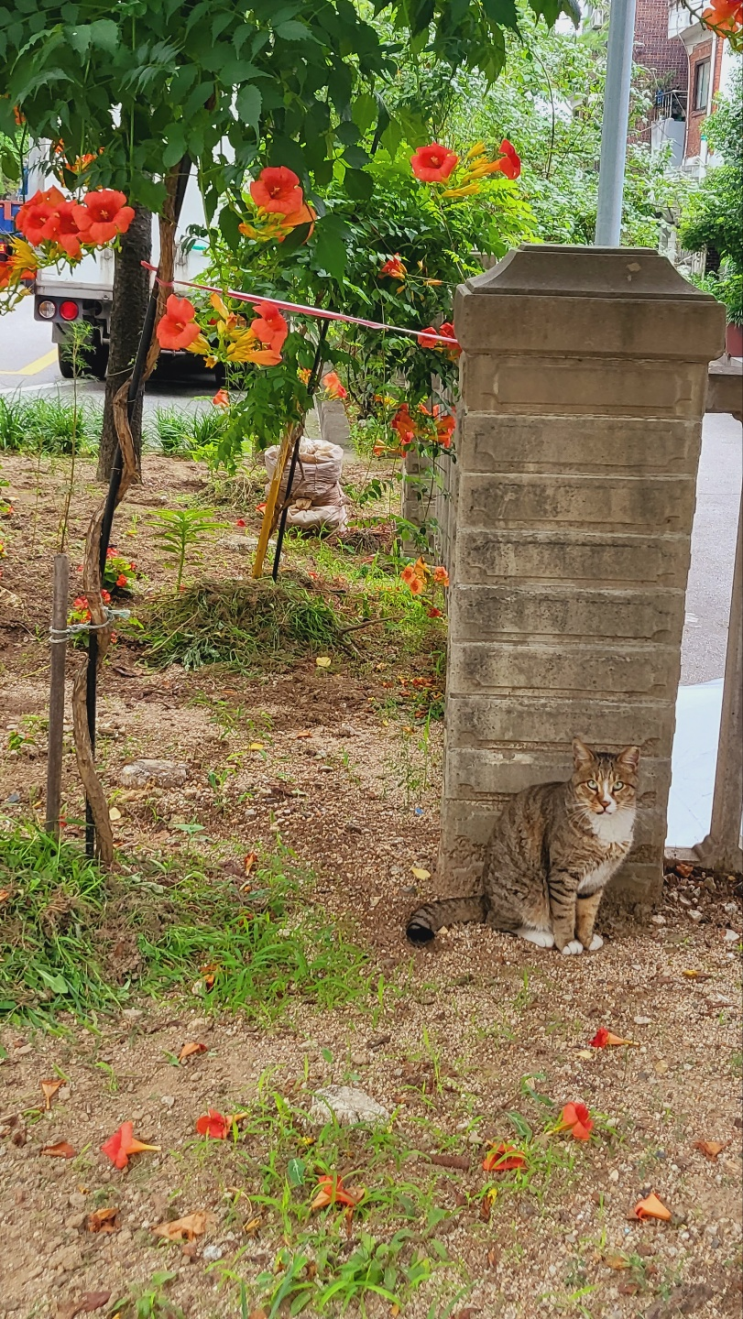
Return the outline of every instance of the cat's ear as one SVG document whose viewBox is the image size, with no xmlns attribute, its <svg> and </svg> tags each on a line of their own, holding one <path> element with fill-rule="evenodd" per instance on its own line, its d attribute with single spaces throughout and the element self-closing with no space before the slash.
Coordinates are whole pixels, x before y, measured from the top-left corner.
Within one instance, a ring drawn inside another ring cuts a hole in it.
<svg viewBox="0 0 743 1319">
<path fill-rule="evenodd" d="M 620 751 L 616 757 L 617 762 L 627 766 L 633 771 L 637 770 L 639 764 L 640 754 L 640 747 L 632 745 L 624 748 Z"/>
<path fill-rule="evenodd" d="M 583 742 L 578 738 L 574 738 L 572 744 L 575 768 L 579 770 L 595 760 L 594 752 Z"/>
</svg>

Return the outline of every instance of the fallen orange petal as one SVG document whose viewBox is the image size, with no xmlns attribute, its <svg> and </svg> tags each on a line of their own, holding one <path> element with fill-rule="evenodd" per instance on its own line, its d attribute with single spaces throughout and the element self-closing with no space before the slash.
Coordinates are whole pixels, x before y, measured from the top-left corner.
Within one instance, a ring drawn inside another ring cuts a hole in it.
<svg viewBox="0 0 743 1319">
<path fill-rule="evenodd" d="M 182 1062 L 189 1057 L 195 1054 L 199 1054 L 207 1051 L 207 1046 L 199 1042 L 189 1042 L 184 1044 L 178 1056 L 178 1061 Z"/>
<path fill-rule="evenodd" d="M 483 1170 L 488 1171 L 502 1172 L 525 1167 L 527 1160 L 523 1153 L 511 1144 L 501 1143 L 498 1147 L 490 1150 L 483 1161 Z"/>
<path fill-rule="evenodd" d="M 45 1109 L 48 1110 L 51 1108 L 51 1100 L 56 1093 L 63 1085 L 65 1081 L 58 1079 L 52 1079 L 48 1080 L 42 1080 L 40 1083 L 45 1099 Z"/>
<path fill-rule="evenodd" d="M 125 1151 L 129 1154 L 147 1151 L 152 1151 L 159 1152 L 162 1147 L 141 1142 L 137 1138 L 133 1138 Z"/>
<path fill-rule="evenodd" d="M 197 1211 L 177 1220 L 162 1223 L 156 1226 L 152 1230 L 154 1234 L 172 1241 L 190 1241 L 205 1232 L 207 1223 L 207 1213 L 203 1211 Z"/>
<path fill-rule="evenodd" d="M 641 1219 L 647 1219 L 652 1218 L 664 1221 L 670 1221 L 672 1217 L 671 1211 L 666 1208 L 655 1193 L 651 1193 L 637 1204 L 634 1211 L 636 1216 Z"/>
<path fill-rule="evenodd" d="M 43 1147 L 40 1151 L 40 1155 L 51 1157 L 59 1157 L 67 1159 L 75 1157 L 76 1152 L 72 1146 L 66 1141 L 61 1141 L 55 1144 Z"/>
<path fill-rule="evenodd" d="M 365 1188 L 352 1189 L 344 1187 L 342 1179 L 326 1175 L 319 1178 L 319 1185 L 317 1193 L 311 1204 L 311 1210 L 319 1209 L 331 1204 L 338 1204 L 352 1208 L 356 1207 L 364 1197 L 366 1193 Z"/>
<path fill-rule="evenodd" d="M 694 1143 L 694 1148 L 700 1151 L 709 1159 L 715 1161 L 720 1153 L 726 1148 L 729 1142 L 724 1142 L 700 1140 Z"/>
<path fill-rule="evenodd" d="M 114 1207 L 108 1207 L 94 1211 L 88 1215 L 87 1224 L 88 1231 L 95 1233 L 112 1233 L 117 1230 L 118 1225 L 116 1221 L 118 1214 L 118 1208 Z"/>
<path fill-rule="evenodd" d="M 246 876 L 249 875 L 258 860 L 258 854 L 254 851 L 249 853 L 244 857 L 243 864 L 244 872 Z"/>
</svg>

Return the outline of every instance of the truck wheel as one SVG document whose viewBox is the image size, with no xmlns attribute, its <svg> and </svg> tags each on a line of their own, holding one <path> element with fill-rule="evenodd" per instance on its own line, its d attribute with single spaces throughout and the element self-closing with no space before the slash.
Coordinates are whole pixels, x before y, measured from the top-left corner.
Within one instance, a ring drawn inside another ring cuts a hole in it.
<svg viewBox="0 0 743 1319">
<path fill-rule="evenodd" d="M 90 375 L 101 381 L 105 382 L 109 355 L 108 345 L 102 344 L 96 334 L 92 348 L 86 355 L 86 363 L 80 374 Z M 58 360 L 60 373 L 64 379 L 72 379 L 74 375 L 73 364 L 63 356 L 63 345 L 58 345 Z"/>
<path fill-rule="evenodd" d="M 60 373 L 64 379 L 73 379 L 73 368 L 71 362 L 63 356 L 63 345 L 58 345 L 58 362 Z"/>
<path fill-rule="evenodd" d="M 100 381 L 105 381 L 106 379 L 109 356 L 109 345 L 101 344 L 97 334 L 94 341 L 95 345 L 92 351 L 88 354 L 88 369 L 93 376 Z"/>
</svg>

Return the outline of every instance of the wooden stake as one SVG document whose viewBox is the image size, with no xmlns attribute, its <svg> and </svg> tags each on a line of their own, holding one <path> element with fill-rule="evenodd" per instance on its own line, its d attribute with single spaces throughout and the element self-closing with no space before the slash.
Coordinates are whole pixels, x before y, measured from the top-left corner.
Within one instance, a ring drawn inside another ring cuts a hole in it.
<svg viewBox="0 0 743 1319">
<path fill-rule="evenodd" d="M 739 516 L 723 690 L 722 707 L 710 832 L 694 849 L 702 864 L 717 871 L 739 873 L 743 867 L 743 850 L 741 846 L 741 820 L 743 812 L 743 495 Z"/>
<path fill-rule="evenodd" d="M 61 788 L 67 640 L 66 636 L 69 592 L 69 562 L 66 554 L 57 554 L 54 558 L 49 710 L 46 810 L 46 830 L 58 838 L 60 825 Z"/>
<path fill-rule="evenodd" d="M 267 496 L 266 504 L 252 571 L 252 578 L 261 578 L 270 536 L 274 525 L 277 503 L 284 469 L 293 449 L 297 436 L 302 434 L 304 423 L 300 422 L 291 427 L 282 440 L 276 465 Z"/>
</svg>

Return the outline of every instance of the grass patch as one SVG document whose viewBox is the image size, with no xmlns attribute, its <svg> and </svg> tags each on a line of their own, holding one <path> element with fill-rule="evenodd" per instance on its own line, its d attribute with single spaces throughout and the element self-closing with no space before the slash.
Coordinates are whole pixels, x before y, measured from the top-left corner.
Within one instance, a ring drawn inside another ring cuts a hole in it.
<svg viewBox="0 0 743 1319">
<path fill-rule="evenodd" d="M 272 1316 L 288 1313 L 343 1313 L 350 1304 L 361 1306 L 375 1296 L 401 1308 L 441 1265 L 451 1265 L 446 1247 L 437 1234 L 438 1226 L 457 1214 L 439 1206 L 441 1174 L 394 1123 L 375 1126 L 340 1126 L 332 1120 L 308 1137 L 305 1112 L 308 1095 L 306 1085 L 290 1081 L 291 1098 L 273 1087 L 271 1071 L 266 1071 L 260 1080 L 257 1100 L 250 1106 L 233 1149 L 219 1149 L 221 1173 L 238 1186 L 251 1185 L 250 1198 L 237 1191 L 230 1212 L 230 1227 L 279 1234 L 283 1244 L 276 1267 L 267 1268 L 246 1284 L 242 1278 L 242 1257 L 251 1247 L 241 1247 L 229 1263 L 213 1266 L 225 1285 L 240 1285 L 243 1296 Z M 317 1212 L 311 1208 L 321 1177 L 337 1177 L 362 1197 L 351 1213 L 333 1204 Z"/>
<path fill-rule="evenodd" d="M 168 593 L 156 598 L 143 616 L 146 658 L 160 665 L 177 661 L 189 670 L 211 663 L 225 663 L 248 673 L 281 663 L 286 665 L 311 655 L 347 649 L 342 631 L 347 624 L 320 590 L 284 575 L 276 585 L 269 579 L 195 584 L 176 595 Z"/>
<path fill-rule="evenodd" d="M 177 662 L 189 670 L 220 662 L 249 675 L 289 668 L 300 661 L 326 655 L 340 662 L 346 672 L 379 672 L 383 708 L 400 706 L 416 718 L 442 717 L 447 625 L 442 609 L 431 614 L 431 600 L 413 595 L 399 577 L 399 564 L 381 551 L 361 557 L 353 548 L 292 536 L 282 574 L 275 585 L 270 578 L 194 583 L 178 593 L 164 592 L 143 604 L 136 631 L 128 633 L 133 644 L 142 645 L 144 659 L 157 666 Z"/>
<path fill-rule="evenodd" d="M 83 401 L 75 406 L 60 399 L 39 397 L 31 398 L 0 397 L 0 452 L 69 455 L 74 451 L 88 453 L 95 451 L 99 443 L 103 412 L 99 406 Z"/>
<path fill-rule="evenodd" d="M 274 856 L 256 873 L 251 891 L 243 893 L 239 880 L 208 874 L 203 862 L 181 859 L 166 866 L 149 863 L 147 871 L 124 865 L 117 875 L 107 875 L 70 843 L 57 843 L 42 831 L 20 827 L 0 837 L 0 889 L 7 891 L 0 930 L 0 1014 L 39 1024 L 66 1010 L 81 1018 L 118 1008 L 137 991 L 155 996 L 182 990 L 200 996 L 205 1006 L 241 1010 L 268 1021 L 281 1014 L 293 998 L 327 1009 L 366 997 L 372 973 L 365 952 L 347 941 L 335 921 L 311 905 L 311 878 L 293 864 L 288 854 Z"/>
<path fill-rule="evenodd" d="M 170 456 L 188 459 L 203 458 L 208 460 L 212 446 L 217 446 L 229 430 L 229 416 L 210 406 L 206 410 L 191 412 L 175 407 L 156 409 L 154 413 L 145 423 L 145 436 L 148 448 Z"/>
</svg>

